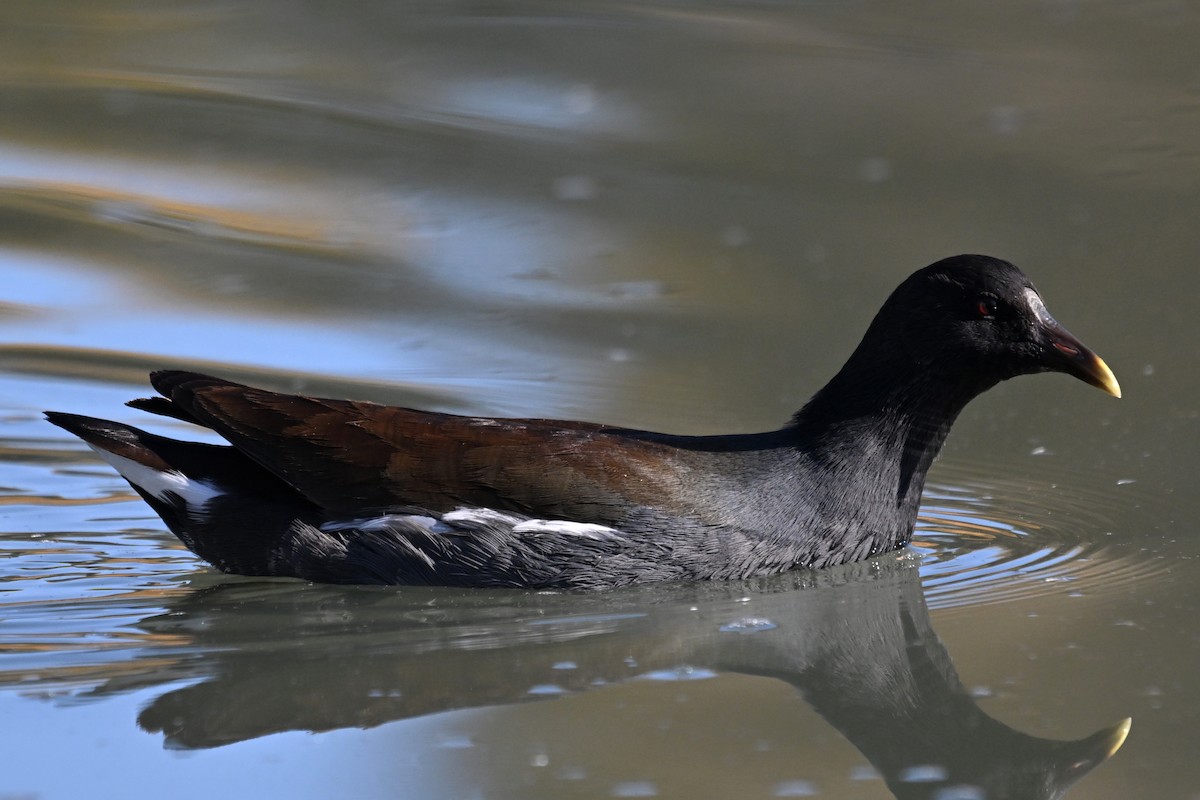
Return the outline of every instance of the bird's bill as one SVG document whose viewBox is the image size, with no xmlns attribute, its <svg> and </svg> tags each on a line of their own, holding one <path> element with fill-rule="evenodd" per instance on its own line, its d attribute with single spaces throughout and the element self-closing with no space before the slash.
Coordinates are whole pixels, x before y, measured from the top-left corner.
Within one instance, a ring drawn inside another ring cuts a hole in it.
<svg viewBox="0 0 1200 800">
<path fill-rule="evenodd" d="M 1129 717 L 1115 725 L 1101 730 L 1081 740 L 1065 743 L 1066 752 L 1073 757 L 1067 764 L 1067 770 L 1064 776 L 1065 780 L 1060 788 L 1068 786 L 1114 755 L 1119 750 L 1129 734 L 1132 722 Z"/>
<path fill-rule="evenodd" d="M 1125 741 L 1130 731 L 1132 723 L 1132 718 L 1126 718 L 1110 728 L 1100 732 L 1097 737 L 1102 742 L 1104 747 L 1107 751 L 1104 758 L 1112 757 L 1121 747 Z"/>
<path fill-rule="evenodd" d="M 1046 351 L 1046 363 L 1053 369 L 1064 372 L 1104 391 L 1117 398 L 1121 398 L 1121 388 L 1113 372 L 1103 360 L 1058 323 L 1051 319 L 1043 321 L 1043 332 Z"/>
</svg>

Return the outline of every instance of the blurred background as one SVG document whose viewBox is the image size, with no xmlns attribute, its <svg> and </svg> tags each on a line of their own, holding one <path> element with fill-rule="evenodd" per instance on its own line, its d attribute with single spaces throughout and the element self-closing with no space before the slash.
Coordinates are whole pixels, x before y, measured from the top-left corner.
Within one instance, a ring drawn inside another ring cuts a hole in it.
<svg viewBox="0 0 1200 800">
<path fill-rule="evenodd" d="M 134 720 L 156 697 L 219 672 L 214 655 L 254 639 L 264 674 L 291 658 L 296 610 L 272 595 L 295 585 L 261 582 L 254 633 L 219 643 L 147 628 L 146 620 L 203 606 L 196 589 L 224 581 L 183 549 L 116 475 L 39 415 L 46 407 L 148 424 L 121 402 L 146 393 L 145 372 L 158 367 L 191 367 L 275 388 L 480 414 L 578 418 L 693 434 L 775 428 L 840 367 L 889 291 L 913 270 L 955 252 L 987 252 L 1023 266 L 1058 319 L 1109 362 L 1126 391 L 1120 402 L 1058 374 L 1010 381 L 968 406 L 934 472 L 916 552 L 937 631 L 982 708 L 1015 728 L 1044 737 L 1077 738 L 1128 715 L 1136 721 L 1127 747 L 1077 790 L 1082 797 L 1200 797 L 1192 737 L 1200 714 L 1197 543 L 1200 301 L 1200 13 L 1188 3 L 1055 0 L 1010 3 L 746 2 L 140 2 L 133 0 L 8 0 L 0 11 L 0 700 L 10 761 L 0 797 L 211 795 L 236 775 L 248 791 L 271 784 L 301 796 L 328 796 L 347 762 L 364 777 L 414 742 L 451 743 L 406 764 L 414 784 L 355 782 L 361 796 L 892 796 L 880 781 L 848 778 L 862 757 L 786 687 L 718 672 L 684 714 L 674 692 L 645 683 L 468 717 L 474 734 L 449 733 L 446 714 L 321 735 L 277 734 L 181 758 Z M 597 764 L 539 784 L 547 740 Z M 645 739 L 623 713 L 673 733 Z M 203 438 L 186 425 L 150 420 L 155 430 Z M 496 609 L 480 601 L 469 624 L 486 628 Z M 383 614 L 355 628 L 366 638 L 391 625 Z M 457 607 L 460 595 L 431 593 L 420 601 Z M 691 595 L 653 601 L 690 607 Z"/>
</svg>

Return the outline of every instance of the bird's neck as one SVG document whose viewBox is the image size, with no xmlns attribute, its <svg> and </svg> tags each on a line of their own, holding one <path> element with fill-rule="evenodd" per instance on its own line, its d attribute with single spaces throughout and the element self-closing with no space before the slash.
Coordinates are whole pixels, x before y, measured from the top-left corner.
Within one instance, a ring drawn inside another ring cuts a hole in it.
<svg viewBox="0 0 1200 800">
<path fill-rule="evenodd" d="M 859 471 L 888 483 L 887 490 L 897 510 L 914 520 L 927 471 L 942 448 L 953 422 L 966 404 L 993 383 L 965 383 L 959 375 L 943 375 L 876 362 L 866 367 L 851 362 L 795 415 L 791 427 L 798 445 L 812 459 L 842 471 Z"/>
</svg>

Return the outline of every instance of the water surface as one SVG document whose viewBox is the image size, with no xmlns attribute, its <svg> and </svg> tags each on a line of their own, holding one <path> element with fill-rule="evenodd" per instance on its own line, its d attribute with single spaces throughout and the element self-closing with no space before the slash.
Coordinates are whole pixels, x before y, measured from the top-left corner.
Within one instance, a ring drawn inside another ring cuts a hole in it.
<svg viewBox="0 0 1200 800">
<path fill-rule="evenodd" d="M 8 3 L 0 18 L 0 707 L 6 763 L 0 797 L 201 797 L 282 793 L 297 797 L 1038 797 L 1080 780 L 1069 797 L 1191 797 L 1200 791 L 1192 737 L 1200 717 L 1196 583 L 1200 397 L 1196 360 L 1200 185 L 1200 22 L 1188 7 L 1167 3 L 900 4 L 458 4 L 454 5 L 143 3 Z M 694 434 L 776 427 L 840 366 L 889 290 L 914 268 L 964 250 L 991 253 L 1022 264 L 1061 321 L 1106 357 L 1126 391 L 1119 402 L 1063 376 L 1032 376 L 1001 386 L 968 406 L 932 474 L 914 547 L 850 569 L 729 585 L 656 587 L 601 595 L 327 587 L 217 575 L 186 551 L 109 468 L 39 415 L 44 407 L 108 417 L 187 437 L 199 432 L 121 406 L 146 392 L 145 371 L 162 366 L 197 368 L 268 386 L 471 413 L 578 418 Z M 1129 742 L 1102 766 L 1109 726 L 1133 716 Z"/>
</svg>

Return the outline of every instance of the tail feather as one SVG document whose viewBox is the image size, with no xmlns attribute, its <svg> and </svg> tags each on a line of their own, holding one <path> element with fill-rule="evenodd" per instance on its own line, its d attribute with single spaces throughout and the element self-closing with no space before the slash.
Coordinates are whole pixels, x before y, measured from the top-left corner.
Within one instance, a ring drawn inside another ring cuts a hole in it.
<svg viewBox="0 0 1200 800">
<path fill-rule="evenodd" d="M 60 412 L 46 412 L 47 420 L 79 437 L 115 468 L 191 551 L 223 570 L 245 574 L 275 574 L 271 556 L 296 520 L 318 523 L 316 507 L 283 482 L 232 447 L 181 441 L 159 436 L 122 423 Z"/>
<path fill-rule="evenodd" d="M 248 388 L 233 382 L 198 373 L 181 370 L 158 370 L 150 374 L 151 385 L 163 396 L 151 398 L 139 398 L 126 402 L 128 406 L 155 414 L 174 418 L 204 427 L 211 427 L 193 410 L 193 389 L 214 386 Z"/>
<path fill-rule="evenodd" d="M 151 398 L 139 398 L 129 401 L 125 404 L 132 408 L 163 416 L 177 419 L 204 427 L 208 427 L 203 422 L 178 405 L 163 397 L 155 397 Z"/>
<path fill-rule="evenodd" d="M 161 439 L 138 429 L 106 420 L 62 412 L 48 411 L 44 413 L 47 420 L 75 435 L 101 453 L 107 453 L 130 460 L 156 470 L 168 470 L 173 468 L 146 442 L 151 438 Z"/>
</svg>

